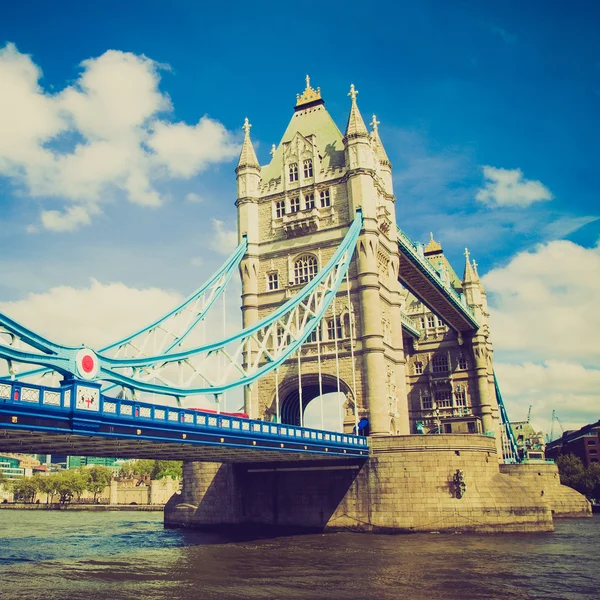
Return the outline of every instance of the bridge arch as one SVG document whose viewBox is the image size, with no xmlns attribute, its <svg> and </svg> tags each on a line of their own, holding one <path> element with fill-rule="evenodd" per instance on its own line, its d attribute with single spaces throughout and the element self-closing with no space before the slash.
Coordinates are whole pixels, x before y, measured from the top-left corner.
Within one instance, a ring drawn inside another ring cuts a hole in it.
<svg viewBox="0 0 600 600">
<path fill-rule="evenodd" d="M 297 376 L 290 376 L 281 381 L 279 387 L 279 398 L 281 422 L 290 425 L 300 425 L 300 402 L 299 381 Z M 303 373 L 301 377 L 302 401 L 302 411 L 304 412 L 309 403 L 320 396 L 319 378 L 318 373 Z M 322 373 L 322 395 L 338 392 L 338 381 L 336 376 Z M 339 391 L 346 396 L 347 400 L 354 401 L 350 385 L 340 378 L 339 383 Z M 274 393 L 270 413 L 275 414 L 276 410 L 276 402 Z"/>
</svg>

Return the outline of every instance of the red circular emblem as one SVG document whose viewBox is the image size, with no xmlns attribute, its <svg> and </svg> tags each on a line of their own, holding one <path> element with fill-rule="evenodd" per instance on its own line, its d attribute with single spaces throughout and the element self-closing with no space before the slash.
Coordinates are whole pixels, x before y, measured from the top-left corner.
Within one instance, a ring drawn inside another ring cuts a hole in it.
<svg viewBox="0 0 600 600">
<path fill-rule="evenodd" d="M 93 358 L 89 355 L 85 355 L 83 358 L 81 363 L 83 371 L 86 373 L 91 373 L 94 368 L 94 362 Z"/>
</svg>

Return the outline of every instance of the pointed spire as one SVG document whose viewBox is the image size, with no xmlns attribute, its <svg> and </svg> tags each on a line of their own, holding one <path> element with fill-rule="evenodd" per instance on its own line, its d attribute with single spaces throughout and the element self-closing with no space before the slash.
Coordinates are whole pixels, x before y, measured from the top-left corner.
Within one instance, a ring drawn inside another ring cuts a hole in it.
<svg viewBox="0 0 600 600">
<path fill-rule="evenodd" d="M 363 119 L 357 105 L 356 98 L 358 92 L 352 83 L 348 95 L 351 99 L 351 108 L 346 131 L 346 138 L 359 137 L 368 136 L 368 132 Z"/>
<path fill-rule="evenodd" d="M 250 137 L 250 131 L 251 125 L 246 117 L 242 128 L 245 132 L 243 144 L 238 164 L 237 169 L 244 167 L 255 167 L 261 169 L 254 149 Z"/>
<path fill-rule="evenodd" d="M 375 153 L 380 164 L 391 166 L 389 159 L 381 141 L 378 132 L 378 126 L 380 123 L 377 119 L 375 113 L 372 117 L 372 120 L 370 124 L 372 128 L 371 136 L 373 141 Z"/>
<path fill-rule="evenodd" d="M 435 240 L 432 232 L 430 232 L 430 239 L 424 248 L 424 252 L 426 256 L 430 254 L 436 254 L 442 252 L 442 247 L 440 243 Z"/>
<path fill-rule="evenodd" d="M 303 93 L 296 95 L 297 102 L 295 107 L 295 111 L 299 110 L 320 104 L 324 104 L 323 99 L 322 101 L 320 86 L 316 90 L 310 86 L 310 78 L 307 73 L 305 80 L 306 80 L 306 87 Z"/>
<path fill-rule="evenodd" d="M 466 259 L 465 264 L 465 268 L 463 278 L 463 284 L 468 283 L 476 283 L 478 280 L 477 272 L 473 268 L 469 260 L 470 254 L 467 248 L 465 248 L 465 252 L 464 254 Z"/>
</svg>

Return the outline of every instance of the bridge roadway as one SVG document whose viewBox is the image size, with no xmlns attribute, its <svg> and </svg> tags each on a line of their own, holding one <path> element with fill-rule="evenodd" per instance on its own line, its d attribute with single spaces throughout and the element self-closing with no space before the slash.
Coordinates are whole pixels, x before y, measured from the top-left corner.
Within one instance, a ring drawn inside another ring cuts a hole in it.
<svg viewBox="0 0 600 600">
<path fill-rule="evenodd" d="M 400 252 L 399 279 L 401 283 L 456 331 L 462 333 L 473 333 L 480 327 L 476 319 L 472 310 L 452 287 L 449 282 L 443 280 L 439 273 L 423 254 L 421 249 L 398 227 L 398 245 Z"/>
<path fill-rule="evenodd" d="M 100 386 L 78 380 L 66 383 L 57 388 L 34 385 L 18 381 L 0 380 L 0 452 L 39 453 L 216 462 L 259 463 L 287 462 L 301 460 L 335 462 L 350 459 L 367 460 L 369 453 L 367 438 L 363 437 L 254 420 L 234 416 L 113 398 L 101 394 Z"/>
</svg>

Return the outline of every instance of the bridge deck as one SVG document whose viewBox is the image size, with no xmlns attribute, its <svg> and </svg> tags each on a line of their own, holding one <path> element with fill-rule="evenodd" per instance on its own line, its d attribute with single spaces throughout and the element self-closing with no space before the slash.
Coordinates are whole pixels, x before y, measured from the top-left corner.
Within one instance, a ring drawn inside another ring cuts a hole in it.
<svg viewBox="0 0 600 600">
<path fill-rule="evenodd" d="M 368 457 L 367 437 L 343 434 L 180 408 L 160 406 L 129 400 L 106 397 L 90 383 L 73 382 L 58 389 L 0 380 L 0 451 L 139 458 L 179 459 L 216 462 L 260 462 L 287 461 L 300 459 L 327 460 Z"/>
<path fill-rule="evenodd" d="M 475 332 L 479 326 L 471 310 L 456 292 L 448 283 L 443 281 L 440 275 L 424 256 L 422 256 L 417 247 L 402 231 L 398 228 L 398 245 L 400 252 L 399 279 L 404 286 L 444 320 L 447 324 L 460 333 Z"/>
</svg>

